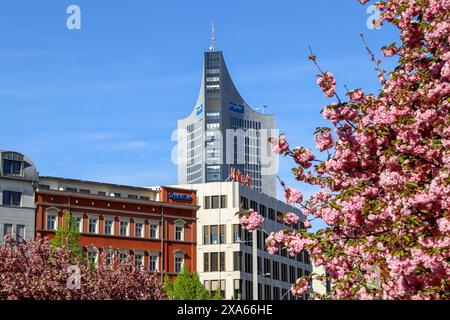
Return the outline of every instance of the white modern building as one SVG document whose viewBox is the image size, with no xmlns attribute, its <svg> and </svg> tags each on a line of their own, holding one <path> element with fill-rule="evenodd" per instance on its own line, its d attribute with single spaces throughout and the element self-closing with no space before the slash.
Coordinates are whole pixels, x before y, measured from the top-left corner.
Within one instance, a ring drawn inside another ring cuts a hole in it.
<svg viewBox="0 0 450 320">
<path fill-rule="evenodd" d="M 0 231 L 1 239 L 8 234 L 16 236 L 18 240 L 34 238 L 35 220 L 35 195 L 38 179 L 38 173 L 35 166 L 32 161 L 21 153 L 10 151 L 0 151 Z"/>
<path fill-rule="evenodd" d="M 303 219 L 300 210 L 272 197 L 233 181 L 184 185 L 178 187 L 197 190 L 198 204 L 201 208 L 197 211 L 197 270 L 201 280 L 209 291 L 214 294 L 216 290 L 221 290 L 225 299 L 249 299 L 268 300 L 295 299 L 290 292 L 291 285 L 300 277 L 311 272 L 312 268 L 309 257 L 306 252 L 295 257 L 289 257 L 287 251 L 283 250 L 275 255 L 270 255 L 265 249 L 265 240 L 268 233 L 291 227 L 279 222 L 277 217 L 288 212 L 293 212 Z M 236 215 L 241 206 L 245 209 L 252 208 L 265 217 L 263 224 L 263 231 L 257 230 L 257 258 L 253 258 L 252 238 L 253 234 L 242 229 L 239 223 L 239 219 Z M 254 294 L 253 261 L 257 261 L 257 298 Z M 305 228 L 302 221 L 295 228 Z"/>
</svg>

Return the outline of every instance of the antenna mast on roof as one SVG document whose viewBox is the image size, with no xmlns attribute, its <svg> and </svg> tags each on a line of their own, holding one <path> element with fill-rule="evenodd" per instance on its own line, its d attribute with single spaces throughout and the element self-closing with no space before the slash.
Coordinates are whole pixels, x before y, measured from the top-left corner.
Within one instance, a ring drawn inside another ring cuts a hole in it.
<svg viewBox="0 0 450 320">
<path fill-rule="evenodd" d="M 215 51 L 215 25 L 214 20 L 211 25 L 212 29 L 211 45 L 210 50 L 211 51 Z"/>
</svg>

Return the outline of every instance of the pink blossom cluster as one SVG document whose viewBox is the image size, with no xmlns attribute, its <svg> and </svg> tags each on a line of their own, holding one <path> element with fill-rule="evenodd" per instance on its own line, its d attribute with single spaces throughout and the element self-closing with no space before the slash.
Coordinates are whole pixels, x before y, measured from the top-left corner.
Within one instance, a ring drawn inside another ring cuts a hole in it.
<svg viewBox="0 0 450 320">
<path fill-rule="evenodd" d="M 309 283 L 306 279 L 302 278 L 300 278 L 292 285 L 291 290 L 291 291 L 294 296 L 298 296 L 300 297 L 302 296 L 309 291 L 310 287 Z"/>
<path fill-rule="evenodd" d="M 330 130 L 326 130 L 326 131 L 314 135 L 314 139 L 317 143 L 316 148 L 320 151 L 325 151 L 323 150 L 331 149 L 334 145 L 334 141 Z"/>
<path fill-rule="evenodd" d="M 282 134 L 281 134 L 278 139 L 273 139 L 273 138 L 270 140 L 272 148 L 273 151 L 278 154 L 283 154 L 289 151 L 289 144 L 284 135 Z"/>
<path fill-rule="evenodd" d="M 285 199 L 287 203 L 292 204 L 301 204 L 303 200 L 303 196 L 301 192 L 301 191 L 298 190 L 291 187 L 287 187 L 286 189 L 285 187 Z"/>
<path fill-rule="evenodd" d="M 241 216 L 240 220 L 240 224 L 247 230 L 251 232 L 256 230 L 260 228 L 264 220 L 264 217 L 263 217 L 255 211 L 251 209 L 247 212 L 247 213 Z"/>
<path fill-rule="evenodd" d="M 295 162 L 305 169 L 311 167 L 312 163 L 311 163 L 315 158 L 314 154 L 312 153 L 310 149 L 299 147 L 298 147 L 293 150 L 293 157 Z"/>
<path fill-rule="evenodd" d="M 283 222 L 289 225 L 296 225 L 300 219 L 295 213 L 289 212 L 283 216 Z"/>
<path fill-rule="evenodd" d="M 326 97 L 332 97 L 336 94 L 335 92 L 335 88 L 336 82 L 334 77 L 332 73 L 330 72 L 326 72 L 322 75 L 317 76 L 317 84 L 320 86 Z"/>
</svg>

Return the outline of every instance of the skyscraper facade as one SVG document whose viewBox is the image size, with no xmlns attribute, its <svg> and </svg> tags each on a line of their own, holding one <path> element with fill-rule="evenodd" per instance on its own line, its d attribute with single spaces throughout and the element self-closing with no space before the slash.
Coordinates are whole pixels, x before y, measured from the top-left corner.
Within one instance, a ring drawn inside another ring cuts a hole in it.
<svg viewBox="0 0 450 320">
<path fill-rule="evenodd" d="M 228 71 L 222 51 L 215 51 L 213 46 L 210 52 L 204 52 L 204 60 L 202 80 L 199 96 L 193 110 L 189 116 L 178 121 L 178 184 L 185 184 L 219 182 L 226 181 L 230 176 L 232 168 L 240 170 L 242 174 L 251 178 L 251 188 L 272 196 L 276 196 L 275 177 L 278 163 L 266 140 L 275 134 L 275 119 L 273 115 L 266 115 L 251 108 L 242 97 L 236 88 Z"/>
</svg>

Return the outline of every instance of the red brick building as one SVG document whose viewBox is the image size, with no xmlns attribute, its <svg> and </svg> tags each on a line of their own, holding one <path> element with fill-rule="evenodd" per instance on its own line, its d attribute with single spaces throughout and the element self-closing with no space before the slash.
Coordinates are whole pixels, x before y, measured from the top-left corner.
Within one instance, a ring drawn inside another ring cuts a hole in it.
<svg viewBox="0 0 450 320">
<path fill-rule="evenodd" d="M 80 243 L 91 261 L 98 261 L 101 251 L 108 254 L 116 252 L 122 260 L 129 255 L 133 258 L 136 264 L 140 264 L 147 270 L 161 274 L 175 275 L 184 263 L 191 271 L 196 270 L 196 213 L 198 209 L 196 191 L 165 187 L 151 189 L 69 179 L 49 177 L 40 177 L 38 189 L 36 195 L 36 236 L 53 238 L 57 227 L 63 224 L 63 216 L 65 211 L 69 210 L 75 219 L 81 235 Z"/>
</svg>

